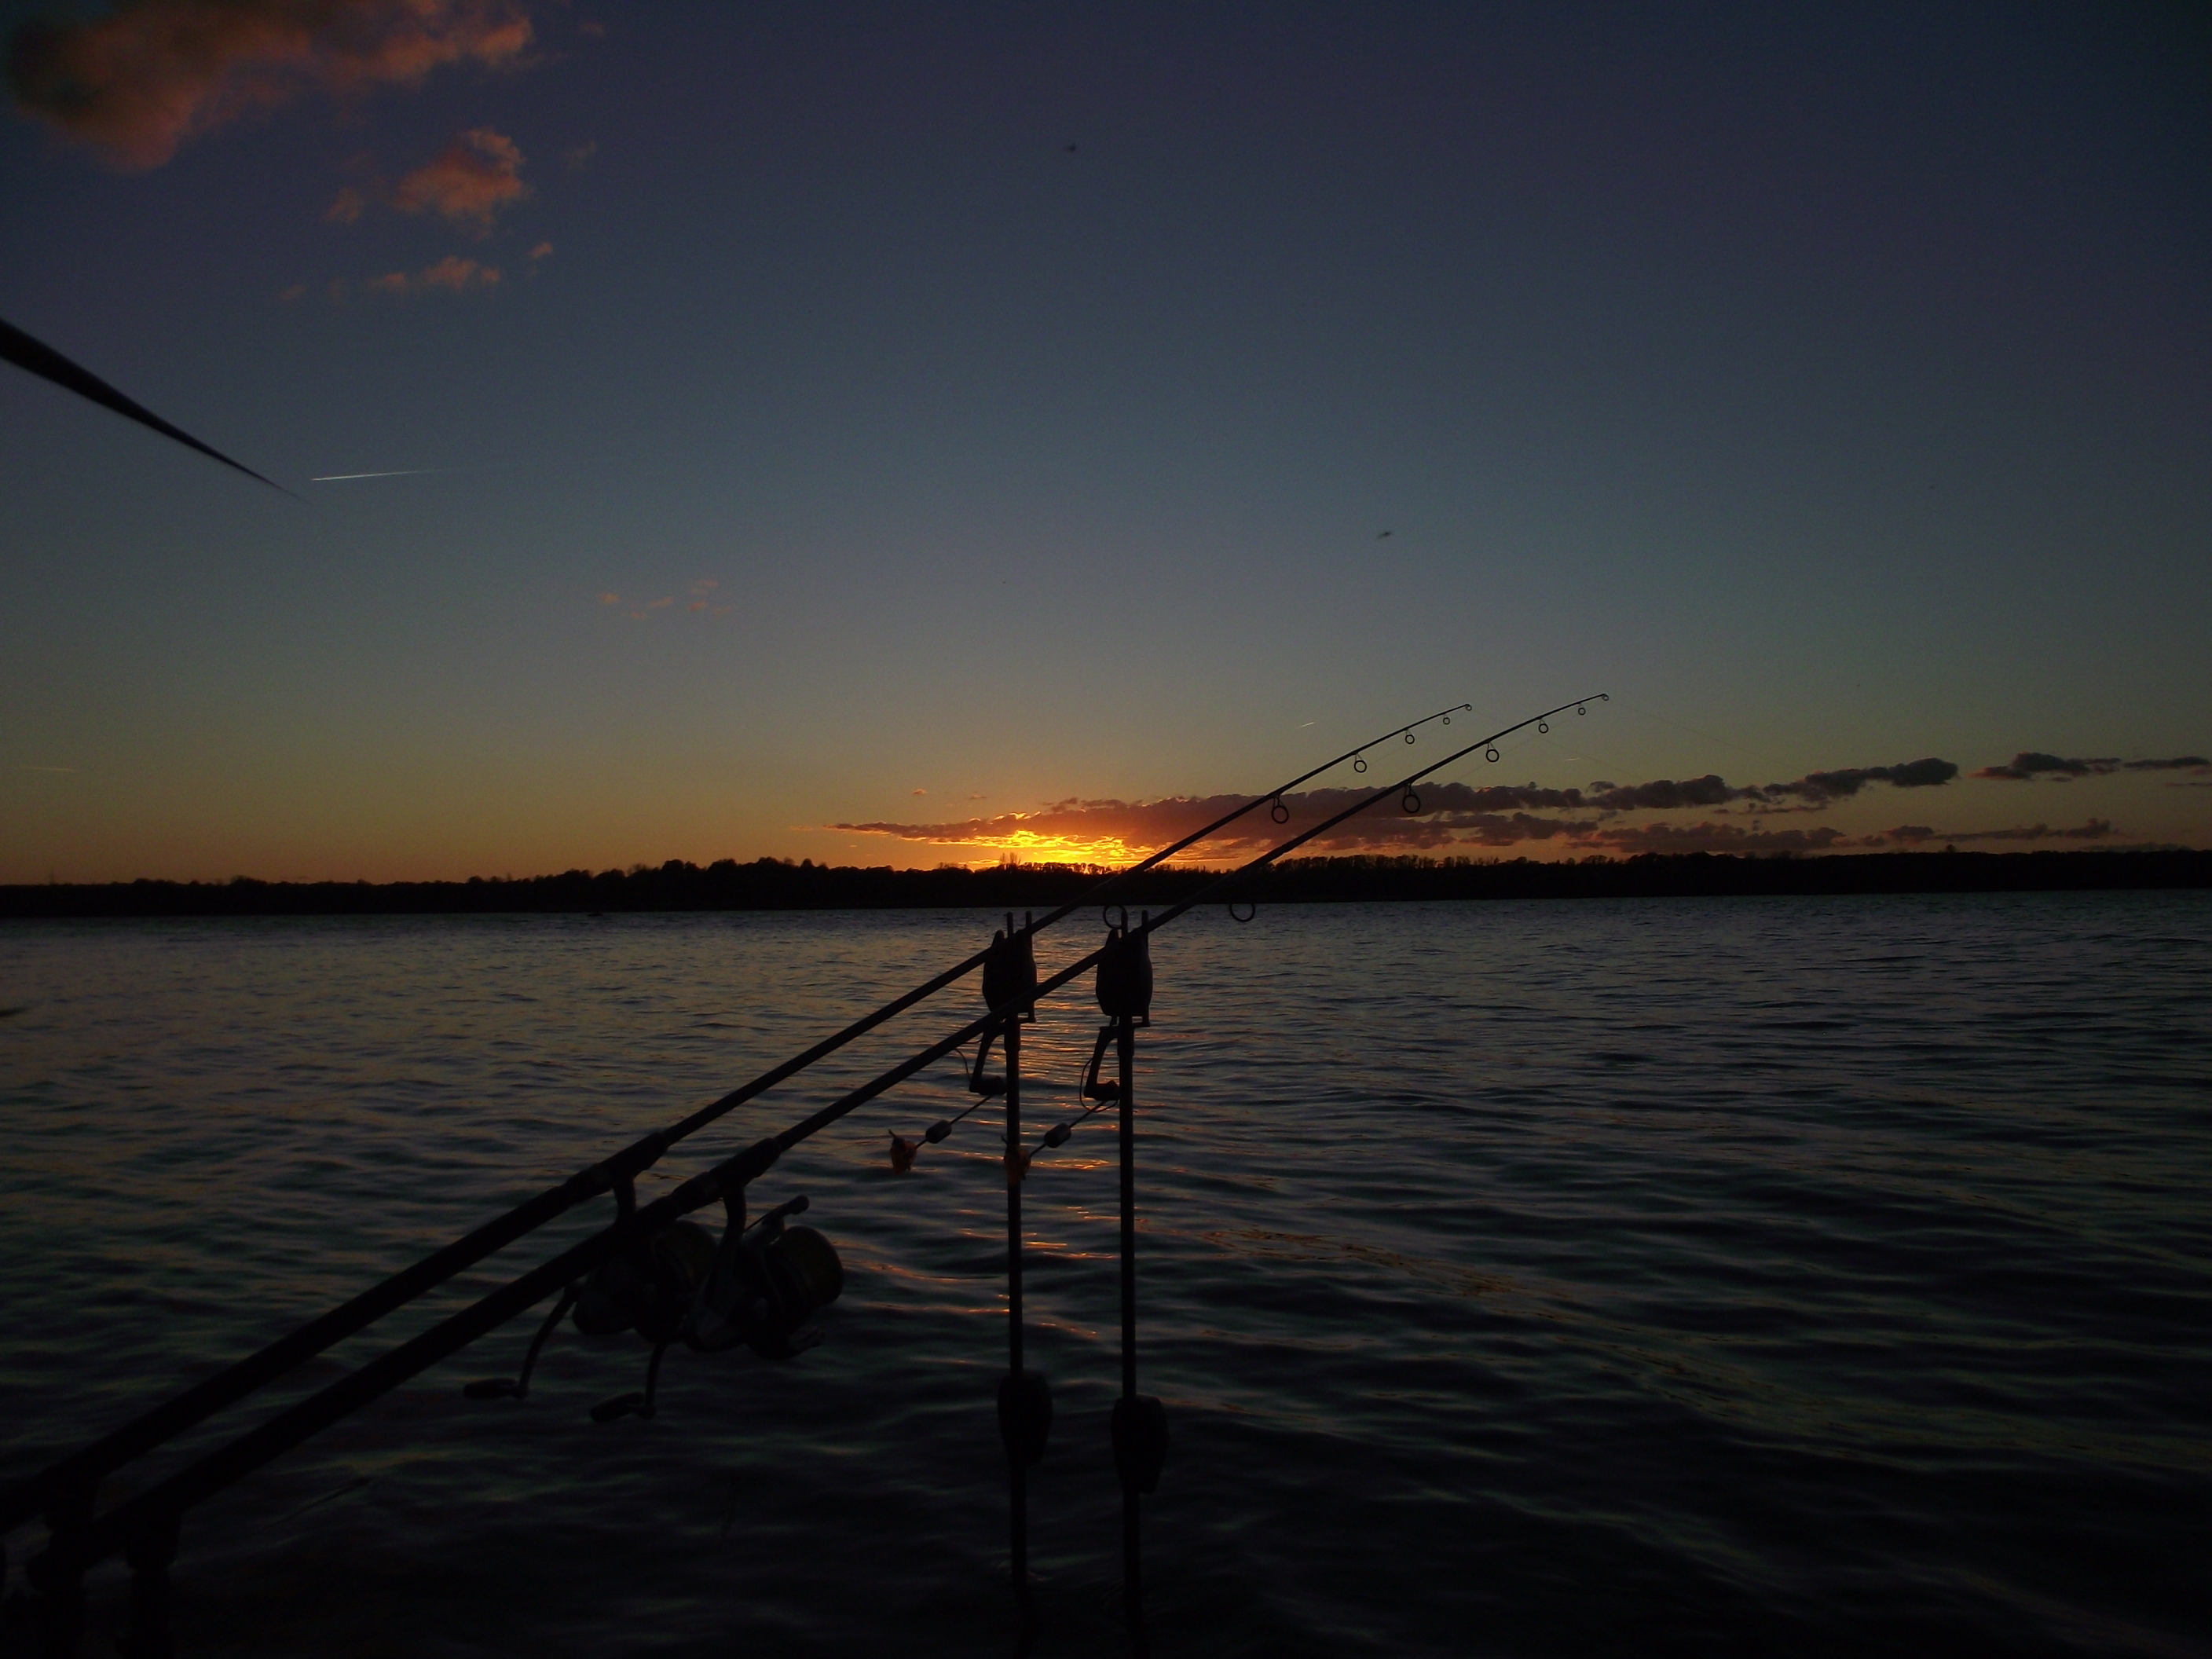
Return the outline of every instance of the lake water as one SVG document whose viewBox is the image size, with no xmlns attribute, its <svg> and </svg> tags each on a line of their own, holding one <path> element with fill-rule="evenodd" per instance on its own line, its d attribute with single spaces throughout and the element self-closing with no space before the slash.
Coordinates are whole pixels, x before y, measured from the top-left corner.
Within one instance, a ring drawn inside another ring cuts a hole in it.
<svg viewBox="0 0 2212 1659">
<path fill-rule="evenodd" d="M 1650 1653 L 2212 1654 L 2212 894 L 2199 893 L 1272 908 L 1246 927 L 1204 911 L 1157 939 L 1158 1002 L 1139 1052 L 1142 1376 L 1172 1414 L 1173 1452 L 1146 1516 L 1152 1650 L 1184 1656 Z M 21 1475 L 593 1158 L 687 1111 L 981 943 L 990 918 L 941 912 L 7 925 L 1 943 L 0 1097 L 7 1147 L 0 1206 L 0 1474 Z M 754 1189 L 757 1203 L 804 1191 L 849 1273 L 824 1344 L 788 1364 L 672 1352 L 657 1419 L 594 1425 L 586 1408 L 641 1381 L 636 1340 L 555 1337 L 527 1402 L 467 1402 L 462 1381 L 513 1370 L 534 1319 L 521 1320 L 191 1513 L 175 1573 L 185 1653 L 972 1655 L 1011 1646 L 1005 1480 L 993 1398 L 1006 1359 L 998 1126 L 982 1112 L 897 1178 L 884 1148 L 965 1101 L 947 1064 L 793 1152 Z M 1107 1442 L 1118 1347 L 1114 1136 L 1103 1117 L 1040 1162 L 1026 1184 L 1031 1350 L 1059 1413 L 1030 1495 L 1042 1655 L 1118 1652 L 1119 1499 Z M 641 1186 L 646 1199 L 977 1012 L 970 981 L 679 1147 Z M 602 1199 L 109 1485 L 125 1492 L 604 1224 Z M 1065 1116 L 1097 1018 L 1086 986 L 1048 1006 L 1028 1040 L 1030 1133 Z M 112 1563 L 92 1579 L 94 1637 L 120 1623 L 125 1576 Z M 1091 924 L 1045 936 L 1046 969 L 1097 942 Z M 9 1540 L 15 1585 L 37 1527 Z"/>
</svg>

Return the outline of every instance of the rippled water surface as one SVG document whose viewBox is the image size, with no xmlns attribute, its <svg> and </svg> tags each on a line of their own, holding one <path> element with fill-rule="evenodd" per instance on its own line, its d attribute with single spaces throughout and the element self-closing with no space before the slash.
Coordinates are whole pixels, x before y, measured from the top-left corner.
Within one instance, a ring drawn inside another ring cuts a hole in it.
<svg viewBox="0 0 2212 1659">
<path fill-rule="evenodd" d="M 1153 1650 L 1162 1655 L 1799 1652 L 2212 1653 L 2212 894 L 1275 908 L 1244 927 L 1206 912 L 1158 939 L 1157 1022 L 1139 1047 L 1143 1372 L 1172 1413 L 1174 1450 L 1146 1518 Z M 0 1202 L 0 1474 L 20 1474 L 639 1133 L 676 1117 L 974 947 L 989 919 L 952 913 L 16 924 L 1 931 L 0 1080 L 7 1149 Z M 787 1156 L 756 1193 L 806 1193 L 850 1274 L 823 1345 L 788 1364 L 672 1352 L 658 1419 L 593 1425 L 587 1406 L 641 1381 L 635 1339 L 555 1338 L 527 1402 L 466 1402 L 460 1382 L 513 1369 L 532 1322 L 516 1323 L 191 1513 L 175 1572 L 185 1652 L 975 1654 L 1009 1644 L 1005 1484 L 992 1402 L 1006 1346 L 999 1127 L 981 1115 L 896 1178 L 884 1150 L 963 1100 L 947 1065 Z M 1031 1490 L 1043 1655 L 1118 1651 L 1119 1510 L 1106 1423 L 1118 1380 L 1113 1137 L 1097 1120 L 1026 1183 L 1032 1361 L 1050 1376 L 1059 1415 Z M 641 1197 L 799 1115 L 974 1012 L 965 985 L 672 1152 Z M 603 1224 L 604 1199 L 299 1373 L 296 1382 L 110 1483 L 121 1495 Z M 1030 1039 L 1031 1124 L 1063 1119 L 1097 1017 L 1086 997 L 1049 1005 Z M 125 1579 L 112 1565 L 93 1580 L 95 1630 L 118 1623 Z M 1046 968 L 1093 943 L 1091 929 L 1046 937 Z M 15 1584 L 36 1527 L 9 1540 Z"/>
</svg>

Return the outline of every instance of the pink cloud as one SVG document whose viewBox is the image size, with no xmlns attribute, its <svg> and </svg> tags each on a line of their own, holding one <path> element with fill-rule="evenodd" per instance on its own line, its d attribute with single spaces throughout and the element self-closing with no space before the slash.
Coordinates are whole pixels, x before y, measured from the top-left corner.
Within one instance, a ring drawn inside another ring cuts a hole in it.
<svg viewBox="0 0 2212 1659">
<path fill-rule="evenodd" d="M 366 207 L 366 199 L 360 189 L 349 185 L 342 188 L 322 216 L 325 222 L 335 224 L 353 224 L 362 217 Z"/>
<path fill-rule="evenodd" d="M 392 191 L 392 204 L 405 212 L 435 212 L 449 222 L 479 234 L 488 234 L 499 211 L 530 195 L 529 186 L 518 177 L 524 158 L 514 141 L 489 128 L 477 128 L 460 133 L 437 158 L 400 179 Z"/>
<path fill-rule="evenodd" d="M 129 169 L 150 168 L 168 161 L 181 143 L 248 114 L 271 110 L 314 89 L 349 97 L 383 85 L 416 86 L 437 68 L 469 62 L 495 67 L 513 64 L 532 40 L 532 24 L 516 0 L 137 0 L 90 20 L 35 20 L 19 27 L 9 45 L 8 68 L 19 107 Z"/>
</svg>

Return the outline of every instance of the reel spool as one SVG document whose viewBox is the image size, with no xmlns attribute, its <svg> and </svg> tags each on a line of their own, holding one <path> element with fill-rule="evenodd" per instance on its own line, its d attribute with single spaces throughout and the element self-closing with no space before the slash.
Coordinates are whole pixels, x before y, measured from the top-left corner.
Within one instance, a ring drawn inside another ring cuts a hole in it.
<svg viewBox="0 0 2212 1659">
<path fill-rule="evenodd" d="M 774 1212 L 760 1226 L 732 1240 L 726 1232 L 707 1282 L 698 1293 L 681 1333 L 687 1344 L 698 1352 L 719 1352 L 743 1343 L 764 1359 L 786 1360 L 820 1342 L 823 1331 L 809 1321 L 841 1296 L 844 1278 L 841 1258 L 828 1238 L 812 1227 L 785 1224 L 790 1205 Z"/>
<path fill-rule="evenodd" d="M 686 1219 L 672 1223 L 649 1240 L 612 1255 L 586 1279 L 576 1303 L 573 1322 L 582 1334 L 605 1335 L 632 1330 L 657 1349 L 680 1338 L 697 1352 L 719 1352 L 743 1343 L 766 1359 L 786 1359 L 821 1341 L 823 1333 L 809 1322 L 842 1294 L 844 1275 L 839 1255 L 826 1237 L 811 1227 L 786 1225 L 786 1217 L 805 1207 L 803 1196 L 779 1207 L 749 1231 L 733 1219 L 720 1243 L 702 1225 Z"/>
<path fill-rule="evenodd" d="M 656 1346 L 673 1339 L 681 1327 L 700 1283 L 705 1279 L 716 1255 L 716 1241 L 705 1228 L 692 1221 L 678 1219 L 647 1240 L 619 1248 L 590 1274 L 579 1295 L 573 1316 L 575 1329 L 585 1335 L 611 1335 L 635 1328 L 644 1340 Z"/>
</svg>

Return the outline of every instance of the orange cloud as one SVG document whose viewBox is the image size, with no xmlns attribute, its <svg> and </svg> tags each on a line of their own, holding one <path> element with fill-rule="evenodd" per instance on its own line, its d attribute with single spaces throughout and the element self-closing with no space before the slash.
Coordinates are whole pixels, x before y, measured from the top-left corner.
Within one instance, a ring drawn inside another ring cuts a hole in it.
<svg viewBox="0 0 2212 1659">
<path fill-rule="evenodd" d="M 1407 813 L 1398 800 L 1387 799 L 1309 842 L 1317 854 L 1451 852 L 1556 842 L 1577 849 L 1777 852 L 1820 851 L 1848 843 L 1842 832 L 1823 827 L 1775 832 L 1728 824 L 1633 826 L 1534 815 L 1431 811 L 1425 798 L 1419 813 Z M 1120 866 L 1154 853 L 1243 803 L 1240 798 L 1219 797 L 1139 803 L 1100 802 L 1060 803 L 1037 811 L 932 826 L 842 822 L 828 827 L 848 833 L 876 835 L 985 854 L 992 860 Z M 1200 844 L 1183 857 L 1193 862 L 1239 861 L 1311 826 L 1327 813 L 1293 796 L 1284 798 L 1291 822 L 1277 825 L 1262 812 Z M 1329 803 L 1330 811 L 1349 804 L 1348 799 Z"/>
<path fill-rule="evenodd" d="M 465 291 L 471 287 L 483 288 L 495 285 L 502 279 L 498 268 L 481 266 L 476 262 L 453 255 L 449 255 L 420 273 L 417 282 L 422 288 L 446 288 L 456 292 Z"/>
<path fill-rule="evenodd" d="M 531 249 L 527 257 L 534 262 L 550 257 L 554 252 L 553 246 L 550 241 L 542 241 Z"/>
<path fill-rule="evenodd" d="M 135 0 L 87 21 L 40 19 L 22 25 L 9 43 L 7 71 L 19 107 L 129 169 L 151 168 L 168 161 L 182 143 L 246 115 L 276 108 L 313 89 L 356 96 L 380 85 L 416 85 L 438 68 L 471 61 L 489 67 L 512 64 L 532 40 L 532 27 L 517 0 Z"/>
<path fill-rule="evenodd" d="M 502 280 L 501 270 L 456 255 L 449 255 L 411 276 L 401 270 L 367 279 L 362 285 L 366 291 L 377 294 L 398 295 L 441 289 L 457 293 L 496 287 Z"/>
<path fill-rule="evenodd" d="M 487 127 L 461 132 L 439 157 L 401 178 L 392 191 L 392 204 L 407 212 L 431 211 L 477 234 L 488 234 L 499 210 L 528 197 L 531 189 L 518 176 L 525 158 L 514 141 Z"/>
<path fill-rule="evenodd" d="M 1176 797 L 1152 801 L 1069 799 L 1038 809 L 939 823 L 842 823 L 830 827 L 836 830 L 1036 861 L 1112 864 L 1133 860 L 1178 840 L 1243 803 L 1241 796 Z M 1412 817 L 1387 801 L 1322 836 L 1317 846 L 1335 850 L 1386 847 L 1400 850 L 1448 846 L 1485 827 L 1462 811 Z M 1279 826 L 1263 811 L 1253 814 L 1194 851 L 1195 860 L 1242 857 L 1315 823 L 1362 797 L 1359 792 L 1326 790 L 1284 797 L 1290 821 Z M 1509 842 L 1559 831 L 1557 824 L 1521 815 L 1527 823 L 1505 836 Z M 1465 786 L 1444 786 L 1468 795 Z"/>
<path fill-rule="evenodd" d="M 362 217 L 366 207 L 366 200 L 362 191 L 354 186 L 349 185 L 342 188 L 322 216 L 325 222 L 336 224 L 353 224 Z"/>
</svg>

